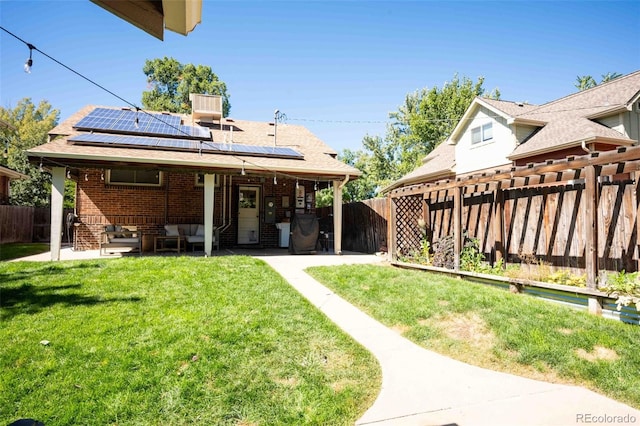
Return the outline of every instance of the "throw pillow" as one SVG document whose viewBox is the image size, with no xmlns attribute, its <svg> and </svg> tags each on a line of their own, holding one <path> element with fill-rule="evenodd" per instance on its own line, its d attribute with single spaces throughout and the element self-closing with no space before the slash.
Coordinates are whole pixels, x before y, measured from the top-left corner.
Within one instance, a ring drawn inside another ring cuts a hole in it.
<svg viewBox="0 0 640 426">
<path fill-rule="evenodd" d="M 195 236 L 204 236 L 205 234 L 205 226 L 199 224 L 197 227 Z"/>
<path fill-rule="evenodd" d="M 166 236 L 180 236 L 179 230 L 177 225 L 165 225 L 164 227 L 166 232 Z"/>
</svg>

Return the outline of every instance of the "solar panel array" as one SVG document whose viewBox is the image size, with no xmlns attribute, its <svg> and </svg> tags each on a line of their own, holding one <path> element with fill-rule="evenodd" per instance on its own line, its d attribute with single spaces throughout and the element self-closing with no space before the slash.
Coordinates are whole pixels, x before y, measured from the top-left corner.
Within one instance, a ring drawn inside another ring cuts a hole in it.
<svg viewBox="0 0 640 426">
<path fill-rule="evenodd" d="M 122 109 L 96 108 L 72 127 L 83 130 L 147 135 L 170 136 L 177 136 L 185 138 L 208 139 L 211 137 L 208 129 L 204 127 L 182 125 L 180 117 L 172 115 L 152 113 Z"/>
<path fill-rule="evenodd" d="M 94 133 L 77 135 L 69 138 L 69 141 L 74 143 L 103 146 L 105 145 L 131 147 L 147 149 L 178 150 L 177 151 L 199 152 L 220 154 L 283 158 L 300 159 L 305 158 L 302 154 L 293 149 L 285 147 L 276 147 L 258 146 L 238 144 L 227 144 L 172 138 L 164 138 L 145 136 L 128 136 Z"/>
</svg>

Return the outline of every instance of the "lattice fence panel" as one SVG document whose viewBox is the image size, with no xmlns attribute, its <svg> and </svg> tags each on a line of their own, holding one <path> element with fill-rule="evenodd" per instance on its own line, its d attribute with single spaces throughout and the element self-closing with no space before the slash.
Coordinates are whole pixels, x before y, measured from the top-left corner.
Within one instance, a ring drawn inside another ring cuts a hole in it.
<svg viewBox="0 0 640 426">
<path fill-rule="evenodd" d="M 423 199 L 421 194 L 417 196 L 406 196 L 392 199 L 395 209 L 395 217 L 391 219 L 396 222 L 389 225 L 396 227 L 396 255 L 403 256 L 409 255 L 412 251 L 419 250 L 422 237 L 422 232 L 418 224 L 418 220 L 423 218 Z"/>
</svg>

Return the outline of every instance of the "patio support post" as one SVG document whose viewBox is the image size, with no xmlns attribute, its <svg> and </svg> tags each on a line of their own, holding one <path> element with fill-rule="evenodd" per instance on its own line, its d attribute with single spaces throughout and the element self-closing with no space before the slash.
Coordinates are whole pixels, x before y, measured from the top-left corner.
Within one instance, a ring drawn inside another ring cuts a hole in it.
<svg viewBox="0 0 640 426">
<path fill-rule="evenodd" d="M 335 254 L 341 255 L 342 253 L 341 239 L 342 235 L 342 189 L 343 183 L 340 181 L 334 181 L 333 184 L 334 193 L 333 208 L 334 234 L 334 250 Z"/>
<path fill-rule="evenodd" d="M 213 236 L 213 220 L 215 193 L 215 174 L 204 174 L 204 224 L 205 230 L 204 249 L 206 256 L 212 256 Z"/>
<path fill-rule="evenodd" d="M 598 212 L 599 198 L 598 183 L 599 167 L 592 165 L 585 166 L 585 196 L 586 200 L 587 224 L 585 239 L 585 261 L 587 281 L 587 287 L 593 290 L 597 289 L 598 261 Z M 602 312 L 602 301 L 596 297 L 589 297 L 588 306 L 589 312 L 600 316 Z"/>
<path fill-rule="evenodd" d="M 53 167 L 51 170 L 52 175 L 51 210 L 50 246 L 51 258 L 52 261 L 59 261 L 62 240 L 63 206 L 66 167 Z"/>
</svg>

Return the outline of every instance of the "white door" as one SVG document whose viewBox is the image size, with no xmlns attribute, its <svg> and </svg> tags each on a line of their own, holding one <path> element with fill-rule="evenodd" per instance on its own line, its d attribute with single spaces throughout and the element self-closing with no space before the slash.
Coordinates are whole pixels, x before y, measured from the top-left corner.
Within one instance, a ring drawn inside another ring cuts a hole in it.
<svg viewBox="0 0 640 426">
<path fill-rule="evenodd" d="M 239 186 L 238 233 L 238 244 L 259 244 L 259 204 L 260 194 L 259 187 Z"/>
</svg>

